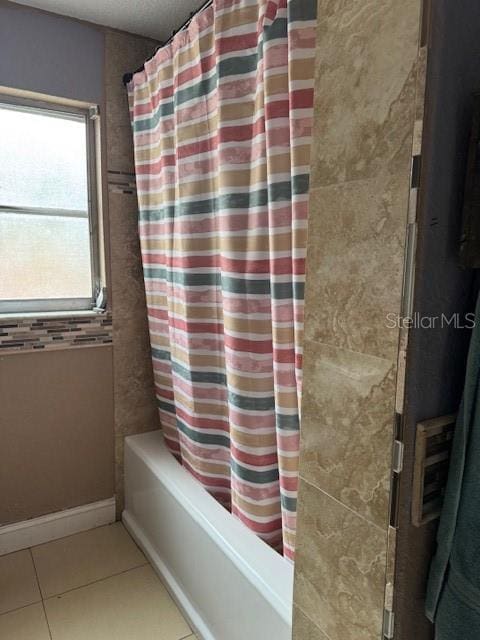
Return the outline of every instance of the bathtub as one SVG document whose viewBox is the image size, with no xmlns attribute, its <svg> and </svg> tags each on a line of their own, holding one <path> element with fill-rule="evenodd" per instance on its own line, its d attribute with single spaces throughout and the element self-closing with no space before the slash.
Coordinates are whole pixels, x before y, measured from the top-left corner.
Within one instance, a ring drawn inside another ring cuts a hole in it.
<svg viewBox="0 0 480 640">
<path fill-rule="evenodd" d="M 126 502 L 122 518 L 125 525 L 151 562 L 201 640 L 291 640 L 291 622 L 293 579 L 293 566 L 263 542 L 215 501 L 172 456 L 164 445 L 161 432 L 156 431 L 128 437 L 125 442 L 125 480 Z"/>
</svg>

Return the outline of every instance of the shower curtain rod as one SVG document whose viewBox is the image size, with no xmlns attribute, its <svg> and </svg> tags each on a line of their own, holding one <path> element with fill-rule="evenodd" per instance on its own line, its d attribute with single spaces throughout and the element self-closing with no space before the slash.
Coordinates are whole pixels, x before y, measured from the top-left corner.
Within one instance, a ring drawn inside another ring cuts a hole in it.
<svg viewBox="0 0 480 640">
<path fill-rule="evenodd" d="M 146 60 L 146 63 L 154 57 L 158 50 L 168 45 L 172 41 L 176 34 L 183 30 L 187 28 L 192 20 L 197 14 L 201 12 L 213 3 L 213 0 L 207 0 L 196 10 L 190 13 L 189 17 L 187 19 L 178 29 L 173 31 L 170 37 L 163 43 L 158 46 L 155 50 L 151 57 Z M 133 72 L 124 74 L 123 77 L 123 84 L 126 85 L 130 82 L 134 74 L 143 70 L 145 62 L 143 65 L 138 68 Z"/>
</svg>

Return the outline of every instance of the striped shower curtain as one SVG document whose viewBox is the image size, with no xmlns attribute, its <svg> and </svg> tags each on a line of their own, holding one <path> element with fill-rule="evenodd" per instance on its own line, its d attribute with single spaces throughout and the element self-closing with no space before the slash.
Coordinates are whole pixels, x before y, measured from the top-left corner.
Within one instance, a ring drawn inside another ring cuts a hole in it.
<svg viewBox="0 0 480 640">
<path fill-rule="evenodd" d="M 306 237 L 313 94 L 315 0 L 215 0 L 134 76 L 128 86 L 133 131 L 140 219 L 139 224 L 155 382 L 161 424 L 167 446 L 204 487 L 248 527 L 289 558 L 293 558 L 295 542 Z"/>
</svg>

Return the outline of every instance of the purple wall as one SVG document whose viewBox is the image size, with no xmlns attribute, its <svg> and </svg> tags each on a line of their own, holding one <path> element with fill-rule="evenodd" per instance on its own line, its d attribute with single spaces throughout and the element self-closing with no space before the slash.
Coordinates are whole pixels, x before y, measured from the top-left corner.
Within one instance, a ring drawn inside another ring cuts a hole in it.
<svg viewBox="0 0 480 640">
<path fill-rule="evenodd" d="M 95 26 L 6 2 L 0 1 L 0 86 L 4 86 L 38 92 L 56 96 L 96 103 L 103 102 L 104 50 L 104 32 Z"/>
</svg>

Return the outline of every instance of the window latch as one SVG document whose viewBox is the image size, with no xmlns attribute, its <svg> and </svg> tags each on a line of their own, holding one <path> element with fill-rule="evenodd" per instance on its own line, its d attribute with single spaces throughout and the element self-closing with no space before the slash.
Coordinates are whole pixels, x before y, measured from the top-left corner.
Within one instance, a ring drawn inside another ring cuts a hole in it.
<svg viewBox="0 0 480 640">
<path fill-rule="evenodd" d="M 101 312 L 102 313 L 106 311 L 107 305 L 107 287 L 101 287 L 96 298 L 95 304 L 93 310 L 97 312 Z"/>
<path fill-rule="evenodd" d="M 92 106 L 90 106 L 88 111 L 90 120 L 96 120 L 99 116 L 99 107 L 96 105 Z"/>
</svg>

